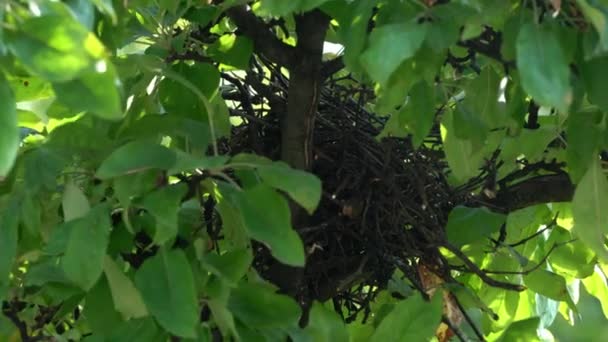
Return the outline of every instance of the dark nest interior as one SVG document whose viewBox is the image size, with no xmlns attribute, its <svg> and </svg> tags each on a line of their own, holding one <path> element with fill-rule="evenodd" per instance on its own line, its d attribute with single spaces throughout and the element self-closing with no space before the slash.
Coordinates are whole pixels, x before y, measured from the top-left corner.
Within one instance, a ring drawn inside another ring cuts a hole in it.
<svg viewBox="0 0 608 342">
<path fill-rule="evenodd" d="M 445 228 L 449 212 L 456 205 L 479 205 L 479 198 L 485 198 L 480 190 L 494 176 L 499 164 L 496 153 L 486 161 L 487 166 L 480 169 L 478 176 L 456 188 L 447 183 L 448 169 L 443 151 L 438 124 L 434 127 L 422 146 L 414 149 L 409 139 L 377 138 L 387 119 L 367 110 L 366 105 L 373 96 L 373 91 L 348 75 L 338 74 L 324 81 L 315 123 L 312 172 L 321 179 L 323 188 L 322 199 L 315 213 L 295 228 L 299 233 L 307 251 L 307 264 L 298 281 L 298 290 L 290 293 L 305 305 L 313 300 L 332 300 L 336 309 L 347 322 L 361 317 L 366 320 L 372 303 L 379 291 L 385 289 L 395 274 L 400 274 L 411 288 L 425 295 L 429 290 L 429 277 L 425 270 L 432 270 L 431 281 L 434 285 L 443 282 L 453 282 L 451 270 L 474 273 L 489 285 L 515 290 L 523 290 L 520 285 L 499 282 L 489 277 L 462 253 L 447 242 Z M 223 144 L 224 153 L 253 152 L 276 160 L 280 159 L 281 116 L 286 110 L 288 78 L 271 64 L 257 61 L 247 74 L 223 73 L 222 95 L 231 105 L 231 115 L 243 119 L 242 123 L 234 127 L 231 139 Z M 280 286 L 281 279 L 272 273 L 279 267 L 263 244 L 256 244 L 254 265 L 261 275 Z M 464 263 L 456 267 L 450 265 L 438 250 L 442 246 L 453 252 Z M 526 167 L 508 179 L 513 180 L 528 176 Z"/>
<path fill-rule="evenodd" d="M 437 248 L 445 241 L 444 229 L 448 214 L 455 203 L 462 202 L 467 187 L 456 190 L 451 188 L 446 181 L 447 166 L 443 158 L 438 128 L 434 129 L 423 147 L 414 149 L 408 139 L 376 139 L 387 119 L 368 112 L 364 105 L 373 92 L 346 74 L 342 77 L 329 79 L 324 83 L 314 129 L 314 162 L 312 170 L 322 181 L 323 195 L 318 208 L 304 227 L 296 227 L 307 249 L 308 254 L 302 287 L 307 299 L 327 300 L 332 298 L 337 310 L 352 321 L 359 314 L 368 312 L 370 303 L 379 290 L 385 289 L 396 268 L 407 278 L 414 288 L 424 291 L 418 272 L 417 263 L 426 260 L 435 266 L 441 258 Z M 228 148 L 230 153 L 255 152 L 275 160 L 279 159 L 280 117 L 286 106 L 288 80 L 281 72 L 267 65 L 271 71 L 270 77 L 262 78 L 261 66 L 246 75 L 224 74 L 224 98 L 233 102 L 232 115 L 243 118 L 243 123 L 235 128 Z M 256 268 L 263 274 L 274 262 L 267 251 L 261 244 L 256 251 Z M 436 273 L 450 273 L 446 264 L 446 269 Z"/>
</svg>

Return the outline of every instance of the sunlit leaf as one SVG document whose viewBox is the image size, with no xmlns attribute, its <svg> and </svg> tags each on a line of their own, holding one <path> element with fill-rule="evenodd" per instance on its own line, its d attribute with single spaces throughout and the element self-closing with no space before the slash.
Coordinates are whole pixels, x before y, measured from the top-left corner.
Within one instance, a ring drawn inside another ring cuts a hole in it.
<svg viewBox="0 0 608 342">
<path fill-rule="evenodd" d="M 0 182 L 6 177 L 12 168 L 17 156 L 20 138 L 19 135 L 19 129 L 17 121 L 17 114 L 14 95 L 6 79 L 3 74 L 0 74 Z"/>
<path fill-rule="evenodd" d="M 572 208 L 574 220 L 573 232 L 596 253 L 598 257 L 604 260 L 608 260 L 608 250 L 606 247 L 605 242 L 608 226 L 608 182 L 599 164 L 598 160 L 594 158 L 589 166 L 587 171 L 577 186 L 572 202 Z"/>
</svg>

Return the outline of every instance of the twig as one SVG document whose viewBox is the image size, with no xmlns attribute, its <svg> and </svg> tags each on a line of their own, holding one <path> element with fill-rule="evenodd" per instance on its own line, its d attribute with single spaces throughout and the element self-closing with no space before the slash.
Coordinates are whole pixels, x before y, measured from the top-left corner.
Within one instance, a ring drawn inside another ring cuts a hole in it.
<svg viewBox="0 0 608 342">
<path fill-rule="evenodd" d="M 488 285 L 509 290 L 516 291 L 520 292 L 526 290 L 526 287 L 518 284 L 509 283 L 496 280 L 490 277 L 473 262 L 458 248 L 447 241 L 442 245 L 464 262 L 463 263 L 468 267 L 468 270 L 475 274 L 483 281 Z"/>
</svg>

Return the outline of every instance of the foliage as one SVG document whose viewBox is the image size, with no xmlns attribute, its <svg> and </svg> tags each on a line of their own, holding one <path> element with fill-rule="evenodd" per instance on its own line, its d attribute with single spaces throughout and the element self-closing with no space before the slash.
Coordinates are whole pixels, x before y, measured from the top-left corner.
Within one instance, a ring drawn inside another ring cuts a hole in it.
<svg viewBox="0 0 608 342">
<path fill-rule="evenodd" d="M 608 2 L 600 0 L 260 0 L 256 1 L 78 0 L 7 0 L 0 5 L 0 263 L 0 341 L 137 341 L 280 340 L 309 341 L 478 340 L 499 341 L 570 340 L 601 341 L 608 317 L 608 184 L 605 173 L 608 143 L 604 82 L 608 73 Z"/>
</svg>

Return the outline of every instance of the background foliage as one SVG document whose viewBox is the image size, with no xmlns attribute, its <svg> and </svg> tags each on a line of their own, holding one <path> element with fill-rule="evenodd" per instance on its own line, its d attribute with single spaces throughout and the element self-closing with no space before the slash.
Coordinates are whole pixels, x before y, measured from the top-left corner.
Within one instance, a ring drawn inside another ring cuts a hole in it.
<svg viewBox="0 0 608 342">
<path fill-rule="evenodd" d="M 601 0 L 269 0 L 252 1 L 80 0 L 6 0 L 0 6 L 0 299 L 0 341 L 199 341 L 218 340 L 373 341 L 474 340 L 505 341 L 562 340 L 601 341 L 608 331 L 608 248 L 608 184 L 605 173 L 607 139 L 605 81 L 608 71 L 608 2 Z"/>
</svg>

